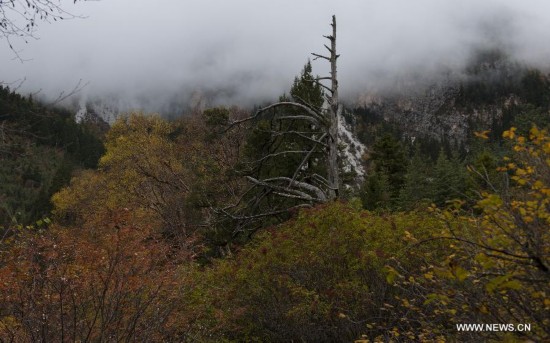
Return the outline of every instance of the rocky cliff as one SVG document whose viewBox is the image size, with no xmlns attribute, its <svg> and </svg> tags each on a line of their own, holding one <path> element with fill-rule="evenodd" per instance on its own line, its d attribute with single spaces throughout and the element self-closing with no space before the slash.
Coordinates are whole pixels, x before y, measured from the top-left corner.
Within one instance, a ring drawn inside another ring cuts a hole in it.
<svg viewBox="0 0 550 343">
<path fill-rule="evenodd" d="M 548 76 L 543 72 L 508 61 L 503 55 L 493 55 L 480 57 L 459 73 L 451 73 L 432 81 L 428 84 L 421 82 L 417 84 L 409 82 L 406 87 L 397 87 L 389 91 L 367 92 L 361 95 L 356 103 L 357 121 L 359 125 L 366 122 L 384 122 L 396 128 L 401 134 L 402 138 L 414 141 L 418 136 L 440 141 L 445 140 L 453 145 L 467 144 L 474 131 L 491 130 L 498 135 L 502 129 L 514 123 L 517 116 L 524 112 L 536 109 L 542 118 L 549 116 L 550 84 Z"/>
</svg>

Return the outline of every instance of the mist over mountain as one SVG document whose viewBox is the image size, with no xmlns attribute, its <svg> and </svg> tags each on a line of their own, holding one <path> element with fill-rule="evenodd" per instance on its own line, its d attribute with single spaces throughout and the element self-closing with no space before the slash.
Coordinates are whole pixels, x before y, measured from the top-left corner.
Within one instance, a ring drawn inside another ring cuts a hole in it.
<svg viewBox="0 0 550 343">
<path fill-rule="evenodd" d="M 406 1 L 301 1 L 299 5 L 288 0 L 260 4 L 248 0 L 194 2 L 167 0 L 155 2 L 121 0 L 79 3 L 66 9 L 87 18 L 40 25 L 39 40 L 28 42 L 14 41 L 15 48 L 26 61 L 21 64 L 4 44 L 0 52 L 3 63 L 0 80 L 7 84 L 25 79 L 20 91 L 37 93 L 46 99 L 55 98 L 60 92 L 69 90 L 80 80 L 90 83 L 69 103 L 100 103 L 120 111 L 137 110 L 177 114 L 189 108 L 199 95 L 210 105 L 231 105 L 248 106 L 276 98 L 286 91 L 312 52 L 322 52 L 323 34 L 327 34 L 329 18 L 334 13 L 338 21 L 339 74 L 342 96 L 346 102 L 354 102 L 366 93 L 414 89 L 432 84 L 442 79 L 467 77 L 466 67 L 479 51 L 499 49 L 513 61 L 547 70 L 550 59 L 550 3 L 540 0 L 516 1 L 506 0 L 443 2 L 432 0 Z M 314 73 L 325 74 L 328 67 L 321 61 L 314 61 Z"/>
</svg>

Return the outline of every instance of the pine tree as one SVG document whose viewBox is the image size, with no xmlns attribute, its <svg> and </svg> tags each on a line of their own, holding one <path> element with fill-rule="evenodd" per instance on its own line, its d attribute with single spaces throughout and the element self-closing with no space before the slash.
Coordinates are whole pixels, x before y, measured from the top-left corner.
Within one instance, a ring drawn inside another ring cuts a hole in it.
<svg viewBox="0 0 550 343">
<path fill-rule="evenodd" d="M 248 172 L 257 179 L 280 176 L 292 178 L 300 164 L 306 156 L 306 153 L 281 153 L 285 151 L 310 151 L 313 147 L 308 137 L 317 130 L 311 123 L 300 121 L 283 122 L 274 120 L 277 115 L 290 114 L 296 116 L 307 115 L 304 109 L 297 108 L 275 109 L 264 115 L 257 123 L 248 139 L 245 153 L 249 161 L 255 161 L 269 154 L 281 154 L 257 164 L 249 165 L 252 169 Z M 296 76 L 290 90 L 291 99 L 285 94 L 280 97 L 278 101 L 285 102 L 294 101 L 294 102 L 321 109 L 324 94 L 320 85 L 310 81 L 313 80 L 311 62 L 307 61 L 299 76 Z M 326 177 L 326 171 L 322 171 L 326 162 L 323 158 L 321 147 L 317 147 L 300 170 L 300 178 L 305 179 L 309 178 L 313 172 L 318 173 Z M 289 130 L 292 134 L 279 134 Z"/>
<path fill-rule="evenodd" d="M 410 208 L 419 202 L 423 201 L 432 201 L 433 197 L 433 179 L 430 174 L 432 166 L 428 158 L 423 156 L 418 145 L 415 147 L 415 152 L 407 169 L 407 172 L 404 179 L 404 185 L 399 196 L 399 202 L 402 207 L 406 208 Z"/>
<path fill-rule="evenodd" d="M 323 104 L 324 98 L 324 93 L 319 83 L 313 82 L 311 81 L 318 77 L 313 77 L 312 70 L 311 62 L 312 61 L 308 60 L 303 69 L 301 73 L 300 77 L 296 77 L 290 91 L 290 94 L 295 102 L 302 103 L 311 106 L 315 108 L 321 108 Z"/>
<path fill-rule="evenodd" d="M 398 199 L 401 188 L 404 182 L 407 169 L 407 161 L 403 147 L 400 142 L 390 135 L 388 134 L 379 139 L 374 145 L 371 155 L 371 160 L 374 164 L 374 168 L 375 173 L 387 175 L 388 186 L 391 204 L 395 205 Z"/>
<path fill-rule="evenodd" d="M 338 159 L 338 133 L 339 117 L 342 110 L 338 98 L 337 61 L 339 56 L 336 52 L 336 17 L 332 16 L 332 35 L 325 36 L 331 43 L 325 46 L 329 53 L 325 56 L 313 53 L 316 59 L 324 59 L 330 63 L 330 76 L 312 78 L 310 63 L 306 64 L 300 79 L 296 79 L 291 94 L 293 101 L 285 99 L 257 110 L 252 116 L 231 122 L 229 129 L 243 123 L 263 119 L 263 127 L 256 131 L 256 138 L 262 135 L 270 138 L 262 146 L 267 153 L 259 154 L 257 159 L 247 161 L 244 165 L 255 174 L 246 175 L 246 180 L 252 185 L 239 202 L 219 211 L 236 221 L 237 231 L 243 231 L 242 227 L 248 226 L 259 219 L 281 214 L 300 207 L 306 207 L 336 199 L 340 196 L 340 173 Z M 270 172 L 269 176 L 265 177 L 261 170 L 266 168 Z M 321 80 L 329 80 L 329 85 L 322 84 Z M 321 89 L 325 90 L 324 99 Z"/>
<path fill-rule="evenodd" d="M 387 209 L 390 207 L 391 193 L 387 175 L 383 172 L 377 172 L 379 173 L 374 173 L 368 176 L 360 192 L 360 196 L 363 208 L 368 210 Z"/>
<path fill-rule="evenodd" d="M 463 197 L 465 188 L 465 181 L 464 168 L 461 164 L 457 156 L 454 156 L 450 161 L 442 148 L 439 154 L 434 170 L 434 189 L 433 200 L 436 205 L 443 206 L 447 201 L 458 198 Z"/>
</svg>

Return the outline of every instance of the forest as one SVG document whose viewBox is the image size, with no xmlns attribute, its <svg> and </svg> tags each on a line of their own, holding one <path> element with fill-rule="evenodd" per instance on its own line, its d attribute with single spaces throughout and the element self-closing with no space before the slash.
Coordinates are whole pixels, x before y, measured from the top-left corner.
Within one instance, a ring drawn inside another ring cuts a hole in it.
<svg viewBox="0 0 550 343">
<path fill-rule="evenodd" d="M 503 107 L 503 115 L 490 124 L 472 122 L 469 138 L 460 144 L 427 136 L 405 139 L 399 127 L 362 107 L 348 108 L 339 103 L 336 75 L 336 22 L 325 55 L 313 55 L 331 63 L 331 76 L 316 77 L 308 60 L 279 101 L 251 109 L 237 106 L 196 109 L 171 120 L 157 114 L 133 112 L 122 115 L 111 125 L 92 115 L 77 121 L 71 110 L 46 104 L 0 85 L 0 341 L 5 342 L 542 342 L 550 339 L 550 77 L 537 69 L 522 69 L 507 83 L 496 83 L 479 78 L 461 83 L 455 105 L 469 112 L 488 104 Z M 339 117 L 351 122 L 353 133 L 366 148 L 358 169 L 345 164 L 343 150 L 351 143 L 338 138 Z M 485 330 L 460 329 L 463 324 L 488 324 Z M 513 105 L 503 105 L 512 94 L 518 99 Z"/>
</svg>

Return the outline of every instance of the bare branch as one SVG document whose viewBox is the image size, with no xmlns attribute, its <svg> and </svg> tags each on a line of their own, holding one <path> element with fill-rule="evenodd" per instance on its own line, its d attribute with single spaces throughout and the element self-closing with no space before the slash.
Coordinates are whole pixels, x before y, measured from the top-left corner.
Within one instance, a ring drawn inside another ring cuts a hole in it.
<svg viewBox="0 0 550 343">
<path fill-rule="evenodd" d="M 311 54 L 316 57 L 313 59 L 315 60 L 320 59 L 318 58 L 324 59 L 330 62 L 331 58 L 330 60 L 330 57 L 327 57 L 319 54 L 313 53 Z"/>
<path fill-rule="evenodd" d="M 316 83 L 317 84 L 326 90 L 332 93 L 333 90 L 322 83 L 318 80 L 323 80 L 327 79 L 329 80 L 332 78 L 330 77 L 321 77 L 323 78 L 319 78 L 308 80 L 307 81 Z"/>
<path fill-rule="evenodd" d="M 298 167 L 296 168 L 292 178 L 292 181 L 296 180 L 297 177 L 300 171 L 305 164 L 309 159 L 311 155 L 316 149 L 318 147 L 314 146 L 309 152 L 302 160 Z"/>
<path fill-rule="evenodd" d="M 272 108 L 288 106 L 298 107 L 299 108 L 306 111 L 310 115 L 318 120 L 322 121 L 323 119 L 323 115 L 310 106 L 306 104 L 302 104 L 297 102 L 278 102 L 264 108 L 258 111 L 264 112 Z"/>
<path fill-rule="evenodd" d="M 275 118 L 277 120 L 290 120 L 288 119 L 295 120 L 303 120 L 308 121 L 314 124 L 319 125 L 320 123 L 317 119 L 309 116 L 303 115 L 289 115 L 287 116 L 283 116 Z"/>
<path fill-rule="evenodd" d="M 311 199 L 311 197 L 305 197 L 289 194 L 275 191 L 275 192 L 272 193 L 274 194 L 282 197 L 289 198 L 296 200 L 310 201 Z"/>
<path fill-rule="evenodd" d="M 10 87 L 10 90 L 13 92 L 17 92 L 19 88 L 23 85 L 26 80 L 26 77 L 22 78 L 24 79 L 18 79 L 14 81 L 10 82 L 6 82 L 0 81 L 0 86 L 5 86 L 3 85 Z"/>
<path fill-rule="evenodd" d="M 286 193 L 290 193 L 302 198 L 302 200 L 315 202 L 322 203 L 326 201 L 326 196 L 323 191 L 319 188 L 313 185 L 303 182 L 298 181 L 294 181 L 287 177 L 279 177 L 263 180 L 259 180 L 249 176 L 246 179 L 255 184 L 272 190 Z M 308 194 L 292 188 L 290 187 L 296 187 L 306 191 L 312 192 L 315 196 L 315 197 Z M 277 182 L 284 182 L 289 184 L 285 187 L 274 184 Z"/>
<path fill-rule="evenodd" d="M 295 102 L 278 102 L 263 108 L 257 110 L 255 114 L 249 117 L 239 120 L 231 122 L 225 132 L 236 125 L 252 120 L 258 117 L 262 113 L 274 108 L 287 106 L 296 107 L 306 111 L 308 113 L 314 118 L 320 121 L 324 120 L 322 114 L 318 113 L 312 108 L 306 105 Z M 295 120 L 297 116 L 293 116 Z"/>
<path fill-rule="evenodd" d="M 313 105 L 308 101 L 297 95 L 293 95 L 293 99 L 294 98 L 298 100 L 302 103 L 309 107 L 318 113 L 320 113 L 321 114 L 323 110 L 322 107 Z M 303 81 L 307 81 L 309 80 L 305 80 Z"/>
<path fill-rule="evenodd" d="M 289 187 L 295 186 L 301 189 L 305 190 L 310 191 L 316 194 L 320 202 L 325 202 L 327 199 L 325 193 L 320 188 L 305 182 L 297 181 L 287 177 L 274 177 L 276 178 L 265 179 L 264 182 L 272 182 L 285 181 L 289 183 Z"/>
<path fill-rule="evenodd" d="M 259 159 L 253 161 L 247 162 L 245 163 L 252 164 L 253 164 L 261 162 L 266 160 L 270 158 L 284 155 L 289 154 L 306 154 L 310 152 L 307 150 L 284 150 L 286 151 L 277 152 L 268 154 Z"/>
<path fill-rule="evenodd" d="M 320 139 L 316 139 L 306 135 L 302 132 L 294 131 L 282 131 L 284 132 L 276 131 L 266 131 L 270 133 L 275 137 L 283 135 L 292 134 L 296 135 L 309 141 L 313 143 L 318 144 L 324 147 L 328 147 L 328 146 L 325 142 L 321 141 L 326 138 L 326 134 L 323 134 Z M 317 133 L 315 132 L 305 132 L 311 134 Z"/>
<path fill-rule="evenodd" d="M 337 188 L 333 187 L 332 188 L 329 184 L 329 181 L 325 178 L 318 174 L 313 174 L 312 177 L 315 180 L 319 182 L 324 186 L 328 188 L 333 190 L 337 190 Z"/>
<path fill-rule="evenodd" d="M 89 81 L 83 84 L 82 81 L 84 80 L 80 79 L 79 80 L 73 88 L 73 89 L 66 93 L 65 91 L 61 91 L 57 98 L 50 103 L 51 106 L 55 105 L 78 93 L 87 86 L 89 85 Z"/>
<path fill-rule="evenodd" d="M 26 44 L 31 39 L 36 39 L 35 35 L 39 22 L 45 22 L 49 23 L 62 20 L 80 18 L 84 17 L 72 14 L 63 9 L 60 1 L 46 0 L 11 0 L 9 1 L 0 1 L 0 38 L 5 39 L 9 47 L 13 52 L 15 56 L 14 58 L 24 62 L 20 54 L 21 50 L 17 50 L 12 42 L 11 38 L 22 39 Z"/>
<path fill-rule="evenodd" d="M 313 203 L 322 203 L 338 197 L 339 188 L 338 143 L 338 122 L 341 108 L 338 102 L 338 84 L 336 70 L 336 18 L 332 16 L 332 35 L 324 36 L 332 42 L 323 46 L 330 52 L 329 56 L 313 53 L 314 59 L 324 59 L 330 63 L 330 76 L 312 78 L 305 71 L 300 82 L 312 82 L 320 86 L 326 102 L 323 106 L 314 106 L 297 95 L 293 95 L 295 101 L 281 101 L 257 110 L 252 116 L 231 122 L 225 131 L 236 125 L 258 118 L 263 112 L 281 107 L 289 107 L 296 109 L 290 113 L 276 112 L 268 118 L 270 127 L 259 131 L 270 133 L 269 139 L 263 142 L 261 148 L 265 153 L 257 160 L 244 163 L 253 166 L 251 170 L 259 172 L 266 161 L 275 157 L 288 155 L 301 156 L 298 164 L 289 171 L 284 169 L 285 176 L 279 176 L 263 179 L 249 175 L 244 178 L 253 185 L 246 192 L 248 201 L 244 202 L 245 197 L 241 196 L 234 207 L 221 210 L 230 217 L 245 222 L 239 223 L 239 230 L 259 218 L 285 213 L 292 208 L 309 206 Z M 314 154 L 322 154 L 322 160 L 326 161 L 326 178 L 314 173 L 305 166 L 312 160 Z M 293 202 L 273 201 L 275 197 L 290 199 L 302 204 L 278 210 Z M 294 141 L 286 147 L 286 139 L 281 139 L 289 135 L 297 136 L 303 140 Z M 330 80 L 330 87 L 320 82 L 324 80 Z M 303 127 L 310 123 L 311 132 Z M 242 214 L 235 215 L 236 210 Z M 250 215 L 242 215 L 243 211 Z"/>
<path fill-rule="evenodd" d="M 306 207 L 310 207 L 310 205 L 304 204 L 300 204 L 298 205 L 292 206 L 281 210 L 263 213 L 255 215 L 245 216 L 235 216 L 228 213 L 226 214 L 229 216 L 233 219 L 236 220 L 252 220 L 266 217 L 273 216 L 279 214 L 288 213 L 288 211 L 292 209 Z"/>
<path fill-rule="evenodd" d="M 252 183 L 258 186 L 262 186 L 263 187 L 271 190 L 275 192 L 276 191 L 280 192 L 284 192 L 286 194 L 292 194 L 294 197 L 299 198 L 306 201 L 312 201 L 314 200 L 312 196 L 304 192 L 297 190 L 283 187 L 278 185 L 272 184 L 253 178 L 252 179 L 251 177 L 247 179 Z"/>
</svg>

